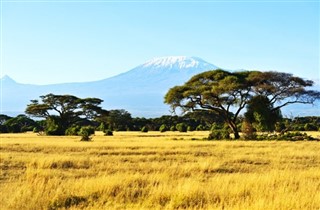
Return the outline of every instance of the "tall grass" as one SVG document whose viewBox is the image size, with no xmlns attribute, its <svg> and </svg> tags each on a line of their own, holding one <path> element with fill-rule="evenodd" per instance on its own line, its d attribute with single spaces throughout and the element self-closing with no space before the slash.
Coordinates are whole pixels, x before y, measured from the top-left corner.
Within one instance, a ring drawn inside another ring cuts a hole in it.
<svg viewBox="0 0 320 210">
<path fill-rule="evenodd" d="M 1 134 L 1 144 L 0 205 L 1 209 L 182 209 L 320 209 L 320 142 L 281 142 L 211 141 L 194 141 L 190 139 L 201 139 L 209 134 L 205 132 L 190 132 L 181 134 L 176 132 L 150 132 L 146 133 L 136 132 L 115 132 L 113 136 L 95 135 L 92 142 L 80 142 L 80 137 L 54 137 L 38 136 L 34 134 Z"/>
</svg>

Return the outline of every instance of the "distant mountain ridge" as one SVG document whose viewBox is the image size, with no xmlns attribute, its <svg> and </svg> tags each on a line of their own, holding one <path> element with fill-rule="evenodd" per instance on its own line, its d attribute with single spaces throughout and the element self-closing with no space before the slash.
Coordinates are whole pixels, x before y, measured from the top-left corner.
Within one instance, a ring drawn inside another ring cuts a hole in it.
<svg viewBox="0 0 320 210">
<path fill-rule="evenodd" d="M 40 95 L 44 95 L 49 93 L 60 94 L 71 94 L 80 97 L 97 97 L 104 100 L 103 107 L 106 109 L 125 109 L 135 116 L 144 117 L 155 117 L 170 113 L 170 107 L 162 102 L 165 94 L 172 86 L 181 85 L 195 75 L 205 71 L 218 69 L 218 67 L 197 57 L 177 56 L 169 56 L 152 59 L 124 73 L 108 78 L 97 81 L 90 82 L 70 83 L 47 85 L 39 85 L 21 84 L 16 82 L 8 76 L 4 76 L 1 80 L 2 84 L 2 113 L 13 116 L 23 112 L 32 99 L 38 99 Z M 320 115 L 320 111 L 310 106 L 310 111 L 303 108 L 297 108 L 303 115 Z M 297 113 L 295 106 L 291 106 L 289 112 Z"/>
</svg>

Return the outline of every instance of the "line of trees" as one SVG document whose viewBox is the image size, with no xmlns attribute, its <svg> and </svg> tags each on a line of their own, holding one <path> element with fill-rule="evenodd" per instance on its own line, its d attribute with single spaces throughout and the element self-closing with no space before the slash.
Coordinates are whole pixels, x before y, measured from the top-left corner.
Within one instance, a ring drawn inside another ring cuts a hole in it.
<svg viewBox="0 0 320 210">
<path fill-rule="evenodd" d="M 78 135 L 82 127 L 90 127 L 97 131 L 104 131 L 108 130 L 115 131 L 141 131 L 144 126 L 149 131 L 159 131 L 163 132 L 168 131 L 203 131 L 229 129 L 225 124 L 222 118 L 204 110 L 200 111 L 187 113 L 181 116 L 172 116 L 166 115 L 156 118 L 146 118 L 132 117 L 128 111 L 121 109 L 119 110 L 109 110 L 108 113 L 109 113 L 103 121 L 97 119 L 93 120 L 83 120 L 79 121 L 75 124 L 70 125 L 70 127 L 66 129 L 64 134 L 61 135 Z M 60 131 L 56 134 L 52 133 L 52 121 L 44 119 L 40 120 L 35 120 L 26 115 L 21 114 L 15 117 L 11 117 L 6 115 L 0 114 L 0 133 L 18 133 L 31 131 L 36 132 L 44 132 L 48 135 L 60 135 Z M 279 132 L 284 131 L 320 131 L 320 116 L 309 116 L 307 117 L 283 118 L 274 125 L 274 130 Z M 241 130 L 245 120 L 245 116 L 240 116 L 237 123 L 238 130 Z M 253 129 L 256 131 L 266 131 L 264 130 L 258 130 L 264 127 L 259 124 L 254 124 Z"/>
<path fill-rule="evenodd" d="M 223 121 L 216 116 L 202 112 L 196 113 L 189 113 L 182 116 L 170 116 L 166 115 L 156 118 L 146 118 L 132 117 L 128 111 L 121 109 L 117 110 L 111 110 L 107 111 L 102 115 L 98 115 L 94 118 L 90 120 L 86 118 L 78 118 L 78 120 L 69 120 L 66 122 L 71 122 L 67 126 L 65 122 L 60 124 L 63 121 L 59 115 L 52 112 L 46 117 L 41 117 L 41 120 L 36 120 L 26 115 L 19 115 L 15 117 L 11 117 L 6 115 L 0 115 L 0 133 L 17 133 L 30 131 L 39 132 L 44 132 L 48 135 L 76 135 L 82 127 L 91 127 L 98 131 L 104 131 L 108 130 L 115 131 L 141 131 L 144 127 L 150 131 L 183 131 L 185 126 L 185 131 L 202 130 L 210 130 L 212 124 L 217 124 L 222 125 Z M 184 127 L 181 130 L 180 127 Z M 39 106 L 44 106 L 40 104 Z"/>
</svg>

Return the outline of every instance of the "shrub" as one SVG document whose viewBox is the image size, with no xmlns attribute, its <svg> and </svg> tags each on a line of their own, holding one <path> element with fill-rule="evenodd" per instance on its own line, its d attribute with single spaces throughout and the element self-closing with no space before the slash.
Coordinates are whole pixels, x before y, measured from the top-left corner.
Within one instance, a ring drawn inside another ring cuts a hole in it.
<svg viewBox="0 0 320 210">
<path fill-rule="evenodd" d="M 45 133 L 48 135 L 65 135 L 65 131 L 61 126 L 58 121 L 57 123 L 56 121 L 58 120 L 55 118 L 51 118 L 46 121 Z"/>
<path fill-rule="evenodd" d="M 34 127 L 33 129 L 33 133 L 39 133 L 40 131 L 39 127 Z"/>
<path fill-rule="evenodd" d="M 93 139 L 90 137 L 93 133 L 94 134 L 95 131 L 93 127 L 91 126 L 83 126 L 85 127 L 81 127 L 80 131 L 77 133 L 82 136 L 81 141 L 90 141 Z"/>
<path fill-rule="evenodd" d="M 176 125 L 176 129 L 180 132 L 187 132 L 187 128 L 186 124 L 182 123 L 180 123 Z"/>
<path fill-rule="evenodd" d="M 170 129 L 170 131 L 176 131 L 176 127 L 175 126 L 171 126 Z"/>
<path fill-rule="evenodd" d="M 194 129 L 190 126 L 188 126 L 187 129 L 187 131 L 194 131 Z"/>
<path fill-rule="evenodd" d="M 208 140 L 219 140 L 226 139 L 224 140 L 230 139 L 230 134 L 228 130 L 224 129 L 219 129 L 221 130 L 215 130 L 211 131 L 211 132 L 208 137 Z"/>
<path fill-rule="evenodd" d="M 106 129 L 108 130 L 104 130 L 105 136 L 113 136 L 113 131 L 110 129 Z"/>
<path fill-rule="evenodd" d="M 293 141 L 302 140 L 318 140 L 312 137 L 313 136 L 309 136 L 305 133 L 297 132 L 289 132 L 282 135 L 280 135 L 279 134 L 278 139 L 283 140 L 289 140 Z"/>
<path fill-rule="evenodd" d="M 145 126 L 144 125 L 141 129 L 141 132 L 148 132 L 148 128 Z"/>
<path fill-rule="evenodd" d="M 282 122 L 277 122 L 275 125 L 275 131 L 278 132 L 283 132 L 286 128 L 285 124 Z"/>
<path fill-rule="evenodd" d="M 159 129 L 160 132 L 166 132 L 167 130 L 167 126 L 164 124 L 162 124 Z"/>
<path fill-rule="evenodd" d="M 318 127 L 317 129 L 317 126 L 311 123 L 306 123 L 304 127 L 304 130 L 307 131 L 317 131 Z"/>
<path fill-rule="evenodd" d="M 291 141 L 308 140 L 320 140 L 312 137 L 313 136 L 309 136 L 305 133 L 297 132 L 286 132 L 288 133 L 280 134 L 267 134 L 257 135 L 257 140 L 286 140 Z"/>
<path fill-rule="evenodd" d="M 253 126 L 250 122 L 246 121 L 245 120 L 242 124 L 241 130 L 243 134 L 242 138 L 243 137 L 246 140 L 253 140 L 257 139 L 257 134 L 256 136 L 255 130 Z"/>
<path fill-rule="evenodd" d="M 201 131 L 205 130 L 204 126 L 203 125 L 199 125 L 196 127 L 196 131 Z"/>
</svg>

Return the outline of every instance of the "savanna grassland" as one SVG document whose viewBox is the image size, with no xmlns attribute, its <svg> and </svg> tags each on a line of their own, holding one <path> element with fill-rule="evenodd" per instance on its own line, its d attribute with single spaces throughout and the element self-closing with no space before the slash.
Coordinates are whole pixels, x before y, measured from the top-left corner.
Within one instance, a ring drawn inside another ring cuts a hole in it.
<svg viewBox="0 0 320 210">
<path fill-rule="evenodd" d="M 0 201 L 1 209 L 116 209 L 301 209 L 320 209 L 320 141 L 300 141 L 296 142 L 280 141 L 206 141 L 196 140 L 207 136 L 208 132 L 190 132 L 186 133 L 168 132 L 164 133 L 156 132 L 143 133 L 139 132 L 115 132 L 113 136 L 104 136 L 98 133 L 91 142 L 79 142 L 80 137 L 58 137 L 38 136 L 32 133 L 28 134 L 1 134 L 1 148 Z"/>
</svg>

